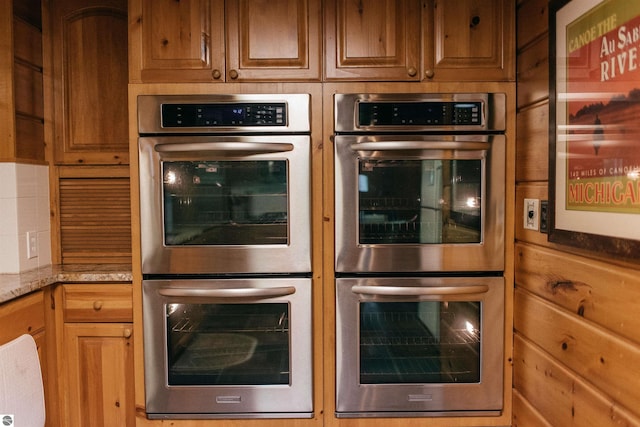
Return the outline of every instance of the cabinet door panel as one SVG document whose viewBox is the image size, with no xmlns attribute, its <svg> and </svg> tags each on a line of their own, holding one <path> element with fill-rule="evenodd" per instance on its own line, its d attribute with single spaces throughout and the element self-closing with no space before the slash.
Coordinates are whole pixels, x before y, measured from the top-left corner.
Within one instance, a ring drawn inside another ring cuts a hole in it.
<svg viewBox="0 0 640 427">
<path fill-rule="evenodd" d="M 53 63 L 55 115 L 54 120 L 55 141 L 54 145 L 56 162 L 64 164 L 128 164 L 127 63 L 127 12 L 126 0 L 106 0 L 99 5 L 83 0 L 66 2 L 53 3 Z"/>
<path fill-rule="evenodd" d="M 89 426 L 135 426 L 133 370 L 133 341 L 131 337 L 132 324 L 72 324 L 64 324 L 65 366 L 68 398 L 66 402 L 68 426 L 74 427 Z"/>
<path fill-rule="evenodd" d="M 325 3 L 326 79 L 377 80 L 419 80 L 420 40 L 420 2 L 416 0 L 361 0 L 357 1 L 329 0 Z"/>
<path fill-rule="evenodd" d="M 131 28 L 130 77 L 132 81 L 159 82 L 208 82 L 224 80 L 224 0 L 136 0 L 129 3 L 129 11 L 132 23 Z"/>
<path fill-rule="evenodd" d="M 227 23 L 227 80 L 318 80 L 320 76 L 320 0 L 240 0 L 226 3 Z"/>
<path fill-rule="evenodd" d="M 432 44 L 428 49 L 433 49 L 432 55 L 425 55 L 425 77 L 435 80 L 454 80 L 489 81 L 514 80 L 514 64 L 513 59 L 515 46 L 511 35 L 513 30 L 514 10 L 513 2 L 506 0 L 461 0 L 451 1 L 435 0 L 430 8 L 425 8 L 425 45 Z"/>
</svg>

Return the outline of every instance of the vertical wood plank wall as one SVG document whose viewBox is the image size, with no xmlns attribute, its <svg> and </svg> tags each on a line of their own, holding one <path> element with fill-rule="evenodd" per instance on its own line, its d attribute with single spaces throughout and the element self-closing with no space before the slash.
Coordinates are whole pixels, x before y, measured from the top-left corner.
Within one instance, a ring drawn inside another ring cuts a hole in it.
<svg viewBox="0 0 640 427">
<path fill-rule="evenodd" d="M 548 0 L 517 0 L 517 108 L 515 268 L 513 418 L 513 427 L 573 426 L 577 427 L 640 426 L 640 265 L 624 264 L 610 257 L 585 253 L 575 249 L 549 243 L 545 234 L 524 229 L 522 224 L 524 198 L 548 199 L 548 116 L 549 112 L 548 65 Z"/>
</svg>

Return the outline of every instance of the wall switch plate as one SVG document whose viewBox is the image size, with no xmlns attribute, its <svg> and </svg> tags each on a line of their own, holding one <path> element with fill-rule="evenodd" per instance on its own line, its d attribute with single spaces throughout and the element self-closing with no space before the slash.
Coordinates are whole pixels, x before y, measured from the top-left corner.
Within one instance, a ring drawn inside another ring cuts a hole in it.
<svg viewBox="0 0 640 427">
<path fill-rule="evenodd" d="M 36 258 L 38 255 L 38 241 L 37 232 L 33 231 L 31 231 L 26 233 L 27 237 L 27 258 L 29 259 Z"/>
<path fill-rule="evenodd" d="M 525 229 L 538 231 L 539 227 L 539 199 L 524 199 L 524 206 L 523 225 Z"/>
</svg>

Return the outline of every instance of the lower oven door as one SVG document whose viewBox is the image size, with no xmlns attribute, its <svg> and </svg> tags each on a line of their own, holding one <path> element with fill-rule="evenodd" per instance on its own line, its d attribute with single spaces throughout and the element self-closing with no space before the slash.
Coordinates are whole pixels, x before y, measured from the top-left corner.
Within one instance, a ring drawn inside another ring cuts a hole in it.
<svg viewBox="0 0 640 427">
<path fill-rule="evenodd" d="M 258 418 L 277 417 L 304 418 L 312 416 L 311 278 L 270 278 L 266 279 L 177 280 L 143 280 L 143 289 L 146 409 L 149 418 Z"/>
<path fill-rule="evenodd" d="M 503 277 L 441 278 L 404 278 L 340 278 L 336 280 L 337 294 L 337 370 L 336 374 L 337 392 L 336 412 L 338 417 L 381 416 L 432 416 L 445 414 L 464 415 L 497 415 L 503 408 L 504 284 Z"/>
</svg>

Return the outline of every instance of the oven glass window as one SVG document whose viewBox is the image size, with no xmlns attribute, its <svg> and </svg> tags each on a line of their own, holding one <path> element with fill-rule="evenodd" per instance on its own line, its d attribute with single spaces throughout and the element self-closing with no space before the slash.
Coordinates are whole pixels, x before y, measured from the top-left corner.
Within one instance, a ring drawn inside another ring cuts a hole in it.
<svg viewBox="0 0 640 427">
<path fill-rule="evenodd" d="M 164 237 L 166 246 L 194 245 L 267 245 L 288 243 L 288 177 L 286 160 L 251 161 L 182 161 L 162 162 L 164 213 Z"/>
<path fill-rule="evenodd" d="M 480 336 L 481 302 L 455 302 L 424 301 L 420 302 L 360 302 L 360 384 L 419 383 L 480 383 Z"/>
<path fill-rule="evenodd" d="M 360 159 L 359 166 L 358 192 L 359 196 L 359 244 L 474 243 L 481 243 L 482 161 L 478 159 L 468 160 L 402 160 Z"/>
<path fill-rule="evenodd" d="M 286 303 L 263 303 L 259 304 L 166 304 L 168 377 L 168 385 L 253 385 L 290 384 L 290 345 L 289 322 L 290 306 Z"/>
</svg>

